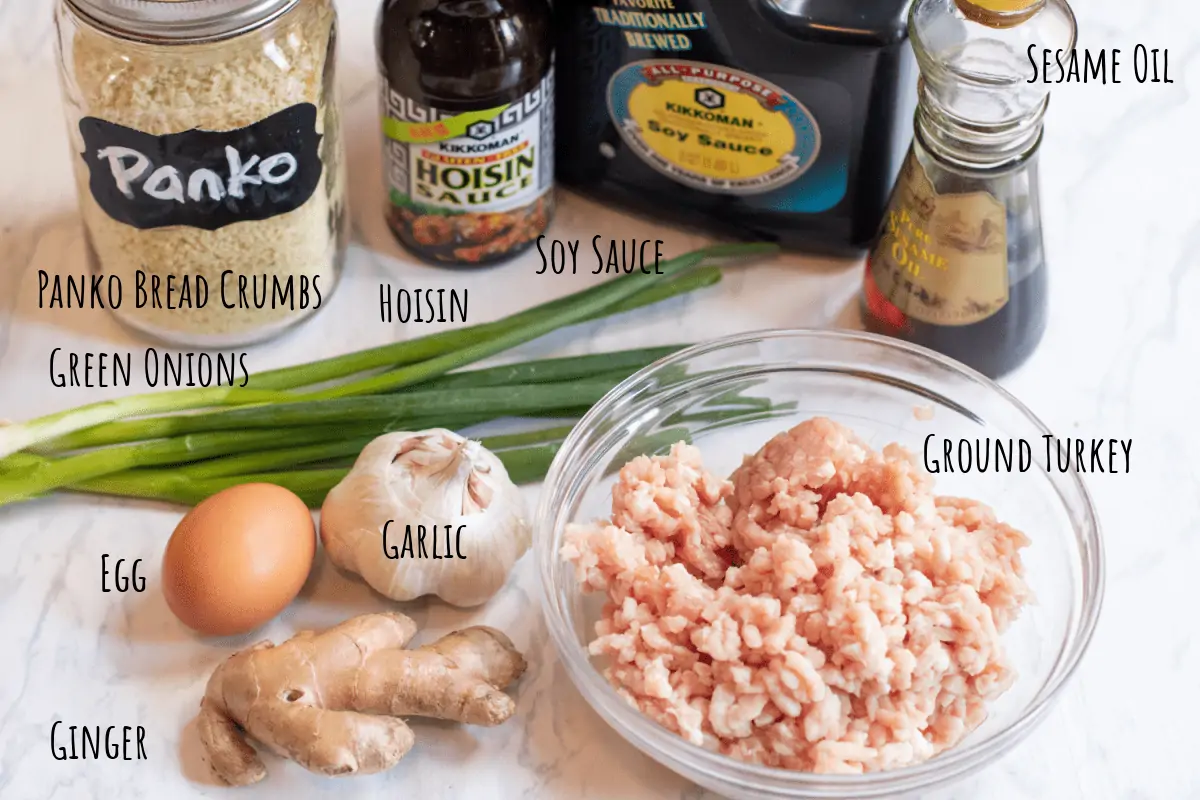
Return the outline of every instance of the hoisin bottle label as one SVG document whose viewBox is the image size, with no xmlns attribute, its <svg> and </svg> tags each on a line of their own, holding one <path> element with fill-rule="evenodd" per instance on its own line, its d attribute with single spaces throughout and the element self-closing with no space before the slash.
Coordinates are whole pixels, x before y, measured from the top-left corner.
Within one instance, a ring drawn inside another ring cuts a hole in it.
<svg viewBox="0 0 1200 800">
<path fill-rule="evenodd" d="M 897 183 L 868 266 L 879 296 L 907 318 L 942 326 L 962 326 L 979 322 L 999 312 L 1009 301 L 1006 212 L 1004 204 L 987 192 L 938 194 L 915 153 L 910 151 Z"/>
<path fill-rule="evenodd" d="M 507 105 L 462 113 L 448 112 L 424 106 L 384 85 L 385 171 L 391 205 L 421 214 L 496 213 L 530 206 L 551 188 L 553 180 L 553 72 L 552 68 L 538 86 L 522 97 Z"/>
</svg>

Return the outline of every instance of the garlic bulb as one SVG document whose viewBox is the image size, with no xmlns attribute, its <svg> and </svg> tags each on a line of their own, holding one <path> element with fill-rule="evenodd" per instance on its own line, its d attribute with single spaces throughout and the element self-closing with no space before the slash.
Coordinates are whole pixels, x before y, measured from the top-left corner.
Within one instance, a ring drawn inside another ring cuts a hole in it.
<svg viewBox="0 0 1200 800">
<path fill-rule="evenodd" d="M 326 495 L 320 518 L 321 540 L 335 565 L 361 575 L 372 588 L 394 600 L 410 600 L 431 593 L 456 606 L 475 606 L 487 601 L 502 587 L 513 565 L 530 548 L 531 536 L 522 497 L 499 459 L 481 445 L 442 428 L 418 432 L 394 432 L 375 439 L 362 451 L 348 475 Z"/>
</svg>

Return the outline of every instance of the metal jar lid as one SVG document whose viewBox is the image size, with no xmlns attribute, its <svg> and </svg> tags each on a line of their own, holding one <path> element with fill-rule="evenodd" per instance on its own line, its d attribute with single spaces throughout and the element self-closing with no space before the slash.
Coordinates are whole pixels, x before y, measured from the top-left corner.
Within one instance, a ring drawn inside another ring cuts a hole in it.
<svg viewBox="0 0 1200 800">
<path fill-rule="evenodd" d="M 284 14 L 301 0 L 63 0 L 69 8 L 92 25 L 117 37 L 152 43 L 177 44 L 213 41 L 237 36 L 260 27 Z"/>
</svg>

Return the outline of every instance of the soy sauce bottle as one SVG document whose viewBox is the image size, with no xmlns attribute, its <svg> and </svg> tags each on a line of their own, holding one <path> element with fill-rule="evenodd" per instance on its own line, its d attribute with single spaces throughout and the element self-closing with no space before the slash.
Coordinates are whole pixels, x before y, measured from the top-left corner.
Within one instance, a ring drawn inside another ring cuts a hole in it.
<svg viewBox="0 0 1200 800">
<path fill-rule="evenodd" d="M 1020 366 L 1035 350 L 1047 325 L 1048 281 L 1039 204 L 1038 155 L 1049 96 L 1048 85 L 1028 81 L 1028 49 L 1071 50 L 1075 40 L 1075 19 L 1065 0 L 918 0 L 910 14 L 910 37 L 921 72 L 915 136 L 867 263 L 862 294 L 866 327 L 937 350 L 995 379 Z"/>
<path fill-rule="evenodd" d="M 911 138 L 911 121 L 916 99 L 916 70 L 905 24 L 911 0 L 555 0 L 558 79 L 558 181 L 590 197 L 710 233 L 755 241 L 766 240 L 810 253 L 858 259 L 870 245 Z"/>
<path fill-rule="evenodd" d="M 479 266 L 511 258 L 529 248 L 548 225 L 553 212 L 554 128 L 551 10 L 548 0 L 385 0 L 379 15 L 377 49 L 381 74 L 387 221 L 394 235 L 414 254 L 432 263 L 459 266 Z"/>
</svg>

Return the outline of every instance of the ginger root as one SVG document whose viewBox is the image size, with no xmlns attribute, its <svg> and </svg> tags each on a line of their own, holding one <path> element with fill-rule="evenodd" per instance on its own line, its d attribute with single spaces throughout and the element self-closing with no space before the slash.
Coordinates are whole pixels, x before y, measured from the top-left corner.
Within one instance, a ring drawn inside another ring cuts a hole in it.
<svg viewBox="0 0 1200 800">
<path fill-rule="evenodd" d="M 501 690 L 520 678 L 527 664 L 505 634 L 481 625 L 460 630 L 416 650 L 403 650 L 418 630 L 415 622 L 401 613 L 377 613 L 353 618 L 323 632 L 302 631 L 278 647 L 265 640 L 232 656 L 215 670 L 207 685 L 198 720 L 200 738 L 217 775 L 228 785 L 250 785 L 266 777 L 265 766 L 245 735 L 318 774 L 333 776 L 376 773 L 392 768 L 414 745 L 414 734 L 400 716 L 416 715 L 486 726 L 500 725 L 514 714 L 515 702 Z"/>
</svg>

